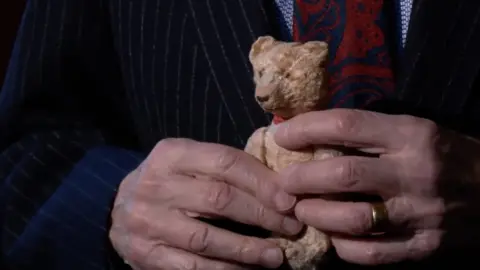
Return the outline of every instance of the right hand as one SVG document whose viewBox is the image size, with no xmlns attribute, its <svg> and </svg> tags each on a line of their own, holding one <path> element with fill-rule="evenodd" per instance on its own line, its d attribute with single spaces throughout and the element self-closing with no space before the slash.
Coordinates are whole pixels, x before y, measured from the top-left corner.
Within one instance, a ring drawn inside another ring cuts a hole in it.
<svg viewBox="0 0 480 270">
<path fill-rule="evenodd" d="M 273 243 L 267 240 L 238 234 L 205 223 L 193 217 L 206 217 L 224 218 L 246 224 L 255 225 L 270 231 L 288 235 L 297 234 L 303 226 L 296 220 L 286 215 L 295 205 L 295 198 L 283 192 L 275 182 L 276 174 L 247 153 L 230 147 L 208 143 L 201 143 L 186 139 L 168 139 L 160 142 L 141 165 L 127 176 L 119 188 L 112 213 L 112 226 L 110 230 L 110 239 L 118 254 L 135 269 L 149 270 L 192 269 L 198 270 L 233 269 L 247 269 L 260 266 L 271 268 L 278 268 L 284 260 L 281 250 Z"/>
</svg>

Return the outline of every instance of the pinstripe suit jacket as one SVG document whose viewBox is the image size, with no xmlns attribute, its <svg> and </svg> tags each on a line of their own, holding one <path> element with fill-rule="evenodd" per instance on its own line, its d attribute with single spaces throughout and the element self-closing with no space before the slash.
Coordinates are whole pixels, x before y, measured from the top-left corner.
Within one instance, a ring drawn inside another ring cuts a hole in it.
<svg viewBox="0 0 480 270">
<path fill-rule="evenodd" d="M 111 203 L 119 183 L 128 172 L 137 166 L 157 141 L 167 137 L 184 137 L 242 147 L 254 128 L 267 124 L 269 120 L 252 99 L 252 71 L 247 60 L 247 53 L 256 36 L 267 34 L 279 35 L 270 0 L 30 0 L 26 8 L 4 85 L 0 94 L 0 238 L 3 264 L 14 269 L 103 269 L 111 267 L 108 258 L 107 224 Z M 376 104 L 371 110 L 383 110 L 393 113 L 408 113 L 432 118 L 442 124 L 477 136 L 480 129 L 480 52 L 480 1 L 460 0 L 420 0 L 415 3 L 407 45 L 397 71 L 397 98 Z"/>
</svg>

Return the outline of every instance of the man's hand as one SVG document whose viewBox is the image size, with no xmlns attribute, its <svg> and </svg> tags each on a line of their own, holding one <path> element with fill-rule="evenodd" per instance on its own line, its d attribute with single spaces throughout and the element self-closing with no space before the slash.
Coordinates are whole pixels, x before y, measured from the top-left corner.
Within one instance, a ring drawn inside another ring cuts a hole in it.
<svg viewBox="0 0 480 270">
<path fill-rule="evenodd" d="M 441 129 L 431 121 L 410 116 L 396 116 L 357 110 L 336 109 L 327 111 L 314 112 L 299 116 L 283 124 L 278 129 L 275 139 L 280 146 L 290 149 L 298 149 L 312 145 L 340 145 L 355 148 L 371 155 L 337 157 L 322 161 L 315 161 L 291 166 L 280 173 L 282 186 L 292 195 L 319 195 L 305 197 L 296 204 L 295 213 L 299 220 L 318 229 L 332 233 L 334 245 L 340 257 L 350 262 L 370 265 L 422 259 L 444 248 L 451 250 L 471 247 L 478 242 L 480 213 L 480 144 L 475 140 Z M 365 202 L 350 202 L 329 200 L 322 194 L 360 193 L 381 196 L 388 213 L 388 225 L 385 229 L 386 234 L 374 237 L 370 233 L 373 225 L 372 204 Z"/>
<path fill-rule="evenodd" d="M 242 269 L 254 266 L 273 268 L 278 267 L 283 261 L 281 250 L 273 244 L 263 239 L 244 236 L 206 224 L 194 218 L 198 216 L 230 219 L 241 223 L 259 226 L 268 230 L 286 234 L 294 234 L 299 232 L 303 226 L 299 222 L 282 214 L 294 208 L 295 197 L 286 194 L 276 183 L 277 174 L 265 167 L 254 158 L 242 151 L 221 145 L 202 143 L 184 139 L 169 139 L 160 142 L 139 168 L 131 173 L 121 184 L 112 214 L 113 224 L 110 233 L 110 238 L 116 250 L 135 269 L 155 270 L 184 269 L 208 270 L 221 269 Z"/>
</svg>

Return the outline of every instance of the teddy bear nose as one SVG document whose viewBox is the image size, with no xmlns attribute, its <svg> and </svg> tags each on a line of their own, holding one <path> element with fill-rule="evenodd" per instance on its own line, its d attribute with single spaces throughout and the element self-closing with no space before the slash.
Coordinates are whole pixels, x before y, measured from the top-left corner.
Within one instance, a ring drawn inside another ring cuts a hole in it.
<svg viewBox="0 0 480 270">
<path fill-rule="evenodd" d="M 256 99 L 260 102 L 265 102 L 269 100 L 269 96 L 267 95 L 265 96 L 256 96 Z"/>
</svg>

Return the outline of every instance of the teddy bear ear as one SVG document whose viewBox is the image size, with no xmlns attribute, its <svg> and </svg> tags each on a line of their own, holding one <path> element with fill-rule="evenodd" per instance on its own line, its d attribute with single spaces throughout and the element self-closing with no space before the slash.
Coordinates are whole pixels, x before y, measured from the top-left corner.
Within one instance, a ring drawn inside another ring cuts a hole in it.
<svg viewBox="0 0 480 270">
<path fill-rule="evenodd" d="M 301 53 L 301 54 L 309 58 L 314 60 L 319 63 L 323 63 L 327 61 L 328 57 L 328 45 L 326 42 L 320 41 L 309 41 L 298 47 Z"/>
<path fill-rule="evenodd" d="M 273 37 L 269 36 L 261 36 L 254 42 L 252 46 L 249 55 L 250 62 L 251 61 L 262 52 L 272 47 L 277 42 Z"/>
</svg>

